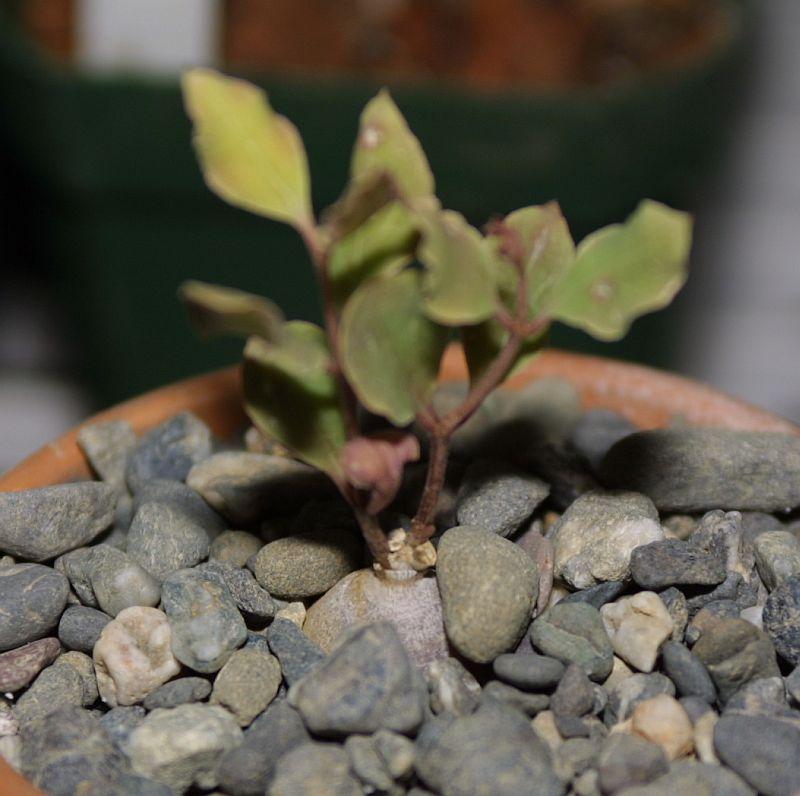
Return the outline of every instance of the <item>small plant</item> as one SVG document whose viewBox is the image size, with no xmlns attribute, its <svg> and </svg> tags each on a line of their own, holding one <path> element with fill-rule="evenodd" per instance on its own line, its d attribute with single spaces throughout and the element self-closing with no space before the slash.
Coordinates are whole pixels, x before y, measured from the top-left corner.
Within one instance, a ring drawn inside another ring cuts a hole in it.
<svg viewBox="0 0 800 796">
<path fill-rule="evenodd" d="M 557 203 L 527 207 L 489 223 L 483 235 L 456 212 L 443 209 L 435 196 L 433 175 L 420 145 L 386 90 L 380 92 L 364 109 L 351 163 L 350 180 L 341 198 L 317 219 L 311 206 L 309 170 L 303 145 L 295 126 L 272 110 L 265 95 L 253 85 L 202 68 L 186 73 L 183 84 L 187 110 L 195 125 L 195 144 L 206 182 L 221 198 L 248 211 L 294 226 L 305 242 L 318 279 L 324 312 L 324 329 L 304 321 L 287 321 L 271 301 L 228 288 L 190 281 L 180 289 L 197 326 L 204 332 L 247 335 L 243 371 L 245 407 L 254 424 L 300 459 L 327 473 L 353 508 L 376 564 L 383 569 L 424 569 L 434 563 L 434 513 L 444 481 L 451 436 L 511 372 L 537 353 L 553 320 L 562 321 L 607 341 L 622 338 L 635 316 L 666 306 L 685 281 L 692 220 L 685 214 L 646 200 L 625 223 L 600 229 L 576 246 Z M 427 475 L 419 507 L 409 532 L 382 529 L 378 516 L 396 497 L 405 464 L 420 458 L 419 441 L 405 430 L 415 419 L 430 439 Z M 458 338 L 464 347 L 471 384 L 462 404 L 440 416 L 431 403 L 445 346 Z M 369 434 L 359 428 L 358 404 L 390 421 L 396 430 Z"/>
</svg>

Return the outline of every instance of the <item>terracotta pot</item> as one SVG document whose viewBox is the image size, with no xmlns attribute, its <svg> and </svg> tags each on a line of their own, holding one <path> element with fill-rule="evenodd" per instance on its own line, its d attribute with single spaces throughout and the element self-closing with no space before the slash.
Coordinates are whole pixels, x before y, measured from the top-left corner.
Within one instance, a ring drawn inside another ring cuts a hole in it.
<svg viewBox="0 0 800 796">
<path fill-rule="evenodd" d="M 620 412 L 641 428 L 663 427 L 676 418 L 690 424 L 762 431 L 776 431 L 800 435 L 800 427 L 784 419 L 696 382 L 660 371 L 630 364 L 558 351 L 546 351 L 506 383 L 509 389 L 519 389 L 533 380 L 543 377 L 563 378 L 574 385 L 581 397 L 584 408 L 607 408 Z M 247 422 L 241 408 L 238 368 L 231 368 L 173 384 L 118 405 L 89 419 L 87 423 L 126 418 L 139 434 L 183 410 L 192 411 L 209 424 L 215 435 L 226 438 L 244 429 Z M 90 477 L 90 472 L 76 441 L 79 426 L 39 450 L 0 478 L 0 491 L 15 491 Z M 30 796 L 39 792 L 0 760 L 0 796 Z M 441 371 L 442 381 L 464 380 L 466 371 L 462 352 L 455 346 L 446 352 Z"/>
</svg>

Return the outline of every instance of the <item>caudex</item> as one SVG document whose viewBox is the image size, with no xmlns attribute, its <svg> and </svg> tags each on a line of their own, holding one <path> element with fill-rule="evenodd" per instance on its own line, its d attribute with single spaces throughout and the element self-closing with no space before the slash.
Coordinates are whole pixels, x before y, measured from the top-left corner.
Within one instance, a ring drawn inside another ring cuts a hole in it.
<svg viewBox="0 0 800 796">
<path fill-rule="evenodd" d="M 207 185 L 224 200 L 250 212 L 292 225 L 303 239 L 316 274 L 323 304 L 324 328 L 304 321 L 285 320 L 279 308 L 267 299 L 225 287 L 190 281 L 180 288 L 194 322 L 203 333 L 246 335 L 243 370 L 245 409 L 255 426 L 303 461 L 327 473 L 353 509 L 378 569 L 424 569 L 435 563 L 434 514 L 445 477 L 451 438 L 507 376 L 539 351 L 551 321 L 562 321 L 607 341 L 622 338 L 635 316 L 666 306 L 685 281 L 692 225 L 688 215 L 645 200 L 625 223 L 601 228 L 576 246 L 557 203 L 526 207 L 489 223 L 482 234 L 457 213 L 442 208 L 434 193 L 434 178 L 420 144 L 386 90 L 379 92 L 363 110 L 350 166 L 350 180 L 339 200 L 317 217 L 311 205 L 309 171 L 302 140 L 292 123 L 273 111 L 264 92 L 250 84 L 203 68 L 187 72 L 182 80 L 186 107 L 194 125 L 194 143 Z M 380 516 L 397 494 L 406 464 L 421 457 L 418 439 L 406 430 L 415 419 L 429 437 L 427 474 L 419 506 L 409 530 L 381 528 Z M 432 400 L 445 347 L 457 338 L 464 347 L 471 383 L 462 403 L 444 414 L 437 413 Z M 377 433 L 361 432 L 358 405 L 388 420 L 395 429 Z"/>
</svg>

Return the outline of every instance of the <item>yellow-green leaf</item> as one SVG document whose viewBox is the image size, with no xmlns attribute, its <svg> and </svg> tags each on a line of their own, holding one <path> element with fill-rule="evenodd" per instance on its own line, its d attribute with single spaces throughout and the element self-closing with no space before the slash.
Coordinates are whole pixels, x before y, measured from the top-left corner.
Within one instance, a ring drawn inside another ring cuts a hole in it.
<svg viewBox="0 0 800 796">
<path fill-rule="evenodd" d="M 435 388 L 441 357 L 448 339 L 448 330 L 432 322 L 424 313 L 421 284 L 423 275 L 416 269 L 407 269 L 399 273 L 385 274 L 367 281 L 354 293 L 344 308 L 340 332 L 340 351 L 346 376 L 361 402 L 371 411 L 386 417 L 396 425 L 402 426 L 411 422 L 419 410 L 428 404 Z"/>
<path fill-rule="evenodd" d="M 252 422 L 267 435 L 281 442 L 302 460 L 326 472 L 335 479 L 342 478 L 340 455 L 346 441 L 346 429 L 338 398 L 337 387 L 331 368 L 331 359 L 323 331 L 315 325 L 299 321 L 285 323 L 280 342 L 274 345 L 256 337 L 251 338 L 246 345 L 243 372 L 245 409 Z"/>
<path fill-rule="evenodd" d="M 264 92 L 248 82 L 224 76 L 211 69 L 193 69 L 184 74 L 182 83 L 186 109 L 195 126 L 194 142 L 207 185 L 224 200 L 248 211 L 303 228 L 313 223 L 308 166 L 302 141 L 295 127 L 286 119 L 273 111 Z"/>
<path fill-rule="evenodd" d="M 182 284 L 179 290 L 179 296 L 185 303 L 193 326 L 204 336 L 232 335 L 249 337 L 257 336 L 273 342 L 279 338 L 284 321 L 283 313 L 274 303 L 265 298 L 232 288 L 191 280 Z"/>
<path fill-rule="evenodd" d="M 324 224 L 323 228 L 331 242 L 338 241 L 358 229 L 372 217 L 398 197 L 398 190 L 392 178 L 385 172 L 377 172 L 359 180 L 352 180 L 338 201 L 325 210 L 323 218 Z"/>
<path fill-rule="evenodd" d="M 492 363 L 509 338 L 509 333 L 497 320 L 491 319 L 474 326 L 461 328 L 461 339 L 465 354 L 470 380 L 473 383 L 480 379 L 486 370 Z M 547 329 L 540 333 L 524 342 L 515 362 L 506 377 L 511 376 L 538 354 L 547 342 Z"/>
<path fill-rule="evenodd" d="M 624 336 L 633 320 L 640 315 L 667 306 L 685 282 L 692 235 L 692 221 L 689 215 L 652 201 L 645 201 L 624 224 L 607 227 L 592 234 L 579 245 L 574 265 L 554 289 L 552 295 L 552 317 L 584 330 L 601 340 L 616 340 Z"/>
</svg>

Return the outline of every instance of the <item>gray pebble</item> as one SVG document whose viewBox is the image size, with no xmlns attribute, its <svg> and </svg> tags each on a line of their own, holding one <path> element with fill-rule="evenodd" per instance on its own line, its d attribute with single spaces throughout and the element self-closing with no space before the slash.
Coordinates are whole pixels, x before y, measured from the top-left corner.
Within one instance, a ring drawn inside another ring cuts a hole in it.
<svg viewBox="0 0 800 796">
<path fill-rule="evenodd" d="M 105 613 L 115 616 L 126 608 L 134 606 L 154 607 L 158 605 L 161 591 L 159 582 L 126 553 L 105 543 L 91 548 L 92 554 L 88 564 L 89 579 L 98 605 Z"/>
<path fill-rule="evenodd" d="M 95 473 L 117 491 L 127 491 L 125 476 L 130 457 L 136 445 L 136 436 L 132 427 L 126 420 L 114 421 L 85 425 L 79 429 L 77 441 Z"/>
<path fill-rule="evenodd" d="M 204 678 L 190 676 L 176 679 L 166 683 L 150 693 L 144 698 L 143 705 L 148 712 L 160 708 L 171 708 L 183 704 L 203 701 L 211 694 L 212 684 Z"/>
<path fill-rule="evenodd" d="M 553 755 L 553 764 L 556 774 L 564 781 L 568 782 L 576 778 L 595 765 L 600 751 L 600 743 L 593 739 L 585 738 L 570 738 L 556 748 Z"/>
<path fill-rule="evenodd" d="M 669 770 L 669 764 L 665 754 L 660 746 L 636 735 L 621 732 L 610 734 L 603 746 L 598 762 L 599 782 L 604 793 L 614 793 L 627 787 L 649 783 Z"/>
<path fill-rule="evenodd" d="M 637 430 L 637 427 L 621 414 L 607 409 L 593 409 L 584 413 L 578 421 L 572 433 L 572 442 L 576 449 L 588 462 L 593 470 L 597 470 L 606 454 L 615 443 Z"/>
<path fill-rule="evenodd" d="M 306 742 L 288 752 L 278 760 L 269 792 L 269 796 L 360 796 L 363 792 L 358 780 L 350 772 L 350 759 L 346 751 L 338 745 L 315 742 Z"/>
<path fill-rule="evenodd" d="M 603 605 L 616 599 L 622 592 L 625 588 L 625 583 L 621 581 L 607 581 L 567 595 L 559 601 L 565 604 L 581 602 L 585 602 L 599 610 Z"/>
<path fill-rule="evenodd" d="M 230 564 L 237 567 L 245 567 L 249 558 L 257 554 L 263 545 L 262 541 L 256 536 L 245 531 L 227 530 L 219 534 L 212 542 L 209 555 L 209 560 Z"/>
<path fill-rule="evenodd" d="M 83 605 L 98 609 L 98 605 L 90 580 L 91 564 L 94 554 L 93 547 L 82 547 L 64 554 L 54 561 L 54 568 L 66 576 L 75 594 Z"/>
<path fill-rule="evenodd" d="M 227 588 L 230 594 L 246 621 L 260 625 L 273 618 L 277 610 L 277 606 L 267 591 L 260 587 L 251 572 L 233 565 L 217 561 L 210 561 L 195 568 L 200 572 Z"/>
<path fill-rule="evenodd" d="M 70 606 L 64 611 L 58 626 L 58 638 L 67 649 L 77 650 L 88 654 L 92 653 L 94 646 L 106 624 L 111 621 L 111 617 L 101 611 L 86 606 Z"/>
<path fill-rule="evenodd" d="M 681 591 L 673 586 L 658 593 L 660 598 L 664 604 L 673 621 L 673 631 L 671 636 L 672 640 L 679 641 L 683 639 L 685 630 L 689 619 L 689 611 L 686 597 Z"/>
<path fill-rule="evenodd" d="M 345 740 L 344 747 L 348 755 L 351 769 L 365 787 L 367 789 L 385 793 L 393 789 L 394 781 L 389 773 L 385 764 L 375 747 L 371 736 L 357 735 L 351 735 Z"/>
<path fill-rule="evenodd" d="M 560 661 L 554 658 L 535 654 L 517 654 L 502 654 L 493 661 L 494 674 L 502 680 L 522 690 L 539 690 L 552 688 L 557 685 L 564 673 L 565 667 Z"/>
<path fill-rule="evenodd" d="M 800 666 L 797 666 L 785 679 L 785 687 L 788 694 L 795 704 L 800 704 Z"/>
<path fill-rule="evenodd" d="M 144 719 L 146 715 L 146 709 L 140 705 L 122 706 L 114 707 L 100 717 L 100 723 L 118 747 L 124 749 L 130 735 L 133 731 Z"/>
<path fill-rule="evenodd" d="M 760 577 L 767 589 L 771 591 L 790 577 L 800 575 L 800 542 L 794 535 L 787 531 L 766 531 L 759 535 L 753 543 L 756 563 Z"/>
<path fill-rule="evenodd" d="M 273 652 L 270 648 L 264 631 L 256 631 L 248 630 L 247 639 L 244 646 L 246 648 L 257 649 L 266 652 Z"/>
<path fill-rule="evenodd" d="M 688 649 L 683 645 L 674 641 L 668 641 L 661 647 L 662 665 L 666 674 L 674 682 L 678 696 L 697 696 L 712 705 L 716 699 L 716 690 L 709 674 L 702 662 Z"/>
<path fill-rule="evenodd" d="M 725 714 L 733 711 L 751 714 L 780 715 L 785 713 L 789 714 L 784 682 L 780 676 L 758 679 L 749 682 L 728 700 L 725 706 Z"/>
<path fill-rule="evenodd" d="M 687 644 L 694 645 L 703 634 L 724 619 L 739 618 L 740 611 L 738 605 L 731 600 L 718 600 L 709 603 L 696 613 L 686 628 L 684 636 Z"/>
<path fill-rule="evenodd" d="M 722 582 L 726 576 L 726 562 L 721 554 L 717 555 L 706 552 L 690 542 L 669 539 L 650 543 L 635 549 L 631 556 L 631 575 L 636 584 L 645 589 L 660 589 L 675 585 L 715 585 Z"/>
<path fill-rule="evenodd" d="M 286 619 L 276 618 L 266 631 L 266 638 L 270 648 L 280 663 L 280 667 L 287 684 L 291 686 L 311 671 L 318 667 L 326 657 L 325 653 L 293 622 Z"/>
<path fill-rule="evenodd" d="M 522 712 L 527 716 L 532 717 L 549 708 L 550 702 L 550 697 L 544 694 L 535 694 L 523 691 L 501 682 L 493 680 L 486 683 L 482 691 L 483 700 L 491 699 Z"/>
<path fill-rule="evenodd" d="M 470 715 L 477 707 L 481 698 L 481 687 L 475 678 L 458 659 L 450 657 L 432 661 L 425 670 L 425 677 L 430 697 L 430 708 L 436 714 L 447 713 L 457 716 Z"/>
<path fill-rule="evenodd" d="M 637 673 L 630 676 L 619 683 L 610 691 L 608 702 L 604 714 L 604 721 L 607 726 L 612 726 L 627 719 L 638 704 L 654 697 L 664 694 L 675 696 L 675 687 L 671 680 L 659 673 L 646 674 L 642 673 Z"/>
<path fill-rule="evenodd" d="M 212 540 L 228 528 L 226 521 L 206 503 L 198 493 L 181 481 L 166 479 L 154 479 L 144 483 L 133 499 L 132 516 L 144 505 L 148 503 L 157 503 L 166 504 L 183 514 L 194 524 L 203 528 Z"/>
<path fill-rule="evenodd" d="M 250 648 L 235 651 L 215 677 L 210 703 L 222 706 L 232 713 L 241 727 L 247 727 L 256 716 L 264 711 L 275 696 L 281 683 L 281 670 L 277 659 L 269 653 Z"/>
<path fill-rule="evenodd" d="M 676 796 L 676 794 L 689 794 L 701 796 L 755 796 L 755 792 L 734 772 L 720 765 L 702 763 L 692 760 L 682 759 L 672 763 L 668 772 L 650 784 L 632 787 L 623 791 L 624 796 Z"/>
<path fill-rule="evenodd" d="M 681 697 L 678 701 L 684 709 L 692 722 L 693 726 L 703 716 L 709 712 L 715 712 L 711 705 L 700 697 L 693 696 Z"/>
<path fill-rule="evenodd" d="M 557 715 L 580 717 L 592 711 L 595 699 L 595 694 L 593 686 L 582 667 L 576 664 L 570 664 L 567 668 L 556 689 L 550 701 L 550 707 Z"/>
<path fill-rule="evenodd" d="M 21 695 L 14 706 L 14 715 L 22 728 L 40 719 L 61 708 L 71 706 L 79 707 L 84 706 L 85 686 L 81 673 L 75 667 L 57 662 L 41 671 L 28 690 Z"/>
<path fill-rule="evenodd" d="M 777 651 L 783 658 L 794 666 L 800 665 L 800 575 L 795 575 L 782 582 L 767 598 L 762 615 L 763 627 L 773 642 Z"/>
</svg>

